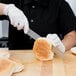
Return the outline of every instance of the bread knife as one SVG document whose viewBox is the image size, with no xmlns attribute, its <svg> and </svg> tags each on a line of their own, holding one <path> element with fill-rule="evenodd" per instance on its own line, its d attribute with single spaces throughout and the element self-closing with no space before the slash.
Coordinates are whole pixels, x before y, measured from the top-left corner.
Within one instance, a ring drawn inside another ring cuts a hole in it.
<svg viewBox="0 0 76 76">
<path fill-rule="evenodd" d="M 29 30 L 26 34 L 35 40 L 41 37 L 40 35 L 35 32 L 31 29 L 29 27 Z M 53 48 L 53 52 L 57 55 L 62 58 L 64 58 L 64 52 L 62 52 L 62 51 L 58 49 L 59 48 L 54 46 Z"/>
</svg>

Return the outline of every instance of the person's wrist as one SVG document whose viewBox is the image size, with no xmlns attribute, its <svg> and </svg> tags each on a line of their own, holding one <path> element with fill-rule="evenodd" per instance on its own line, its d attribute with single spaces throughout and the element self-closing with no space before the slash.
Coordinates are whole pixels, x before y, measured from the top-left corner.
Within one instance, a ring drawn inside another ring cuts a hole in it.
<svg viewBox="0 0 76 76">
<path fill-rule="evenodd" d="M 13 9 L 15 6 L 14 4 L 7 4 L 9 5 L 5 5 L 4 10 L 4 15 L 8 15 L 9 11 Z"/>
</svg>

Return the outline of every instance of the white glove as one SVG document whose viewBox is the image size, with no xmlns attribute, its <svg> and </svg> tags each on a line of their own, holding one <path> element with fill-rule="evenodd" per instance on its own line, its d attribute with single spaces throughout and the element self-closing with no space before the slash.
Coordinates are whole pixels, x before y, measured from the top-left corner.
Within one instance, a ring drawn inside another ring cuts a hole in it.
<svg viewBox="0 0 76 76">
<path fill-rule="evenodd" d="M 6 7 L 4 9 L 4 15 L 7 15 L 8 16 L 10 20 L 12 25 L 15 27 L 17 27 L 18 30 L 20 30 L 24 28 L 25 28 L 25 33 L 27 33 L 29 29 L 29 24 L 27 19 L 23 12 L 19 9 L 13 4 L 8 4 L 10 5 L 6 5 Z"/>
<path fill-rule="evenodd" d="M 48 34 L 46 38 L 51 42 L 53 46 L 57 47 L 64 53 L 65 52 L 65 48 L 63 44 L 57 34 Z"/>
</svg>

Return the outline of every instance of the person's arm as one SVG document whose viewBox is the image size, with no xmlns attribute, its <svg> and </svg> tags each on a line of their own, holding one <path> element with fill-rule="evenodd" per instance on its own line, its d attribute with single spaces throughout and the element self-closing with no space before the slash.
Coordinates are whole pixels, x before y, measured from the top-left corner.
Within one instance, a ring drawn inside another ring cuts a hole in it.
<svg viewBox="0 0 76 76">
<path fill-rule="evenodd" d="M 68 50 L 72 48 L 72 47 L 76 45 L 76 32 L 74 31 L 71 32 L 64 36 L 64 39 L 62 41 L 63 45 L 64 45 L 66 50 Z"/>
<path fill-rule="evenodd" d="M 65 47 L 65 50 L 69 50 L 71 48 L 75 45 L 76 45 L 76 32 L 73 30 L 75 30 L 76 22 L 76 18 L 74 13 L 72 9 L 68 3 L 64 0 L 62 0 L 62 2 L 60 6 L 60 13 L 59 18 L 60 16 L 60 22 L 61 28 L 60 29 L 61 31 L 60 32 L 64 38 L 63 38 L 62 42 Z"/>
<path fill-rule="evenodd" d="M 4 8 L 5 8 L 7 4 L 1 3 L 0 4 L 0 15 L 4 15 Z"/>
</svg>

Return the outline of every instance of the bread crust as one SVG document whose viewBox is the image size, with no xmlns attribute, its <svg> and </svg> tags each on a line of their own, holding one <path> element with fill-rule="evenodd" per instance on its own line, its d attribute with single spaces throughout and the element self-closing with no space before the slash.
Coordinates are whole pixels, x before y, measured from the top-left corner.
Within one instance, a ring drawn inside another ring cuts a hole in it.
<svg viewBox="0 0 76 76">
<path fill-rule="evenodd" d="M 49 58 L 51 54 L 53 57 L 52 49 L 52 45 L 46 38 L 42 37 L 43 38 L 39 38 L 34 42 L 33 51 L 33 52 L 36 58 L 42 61 L 47 60 L 51 60 L 51 58 Z"/>
</svg>

